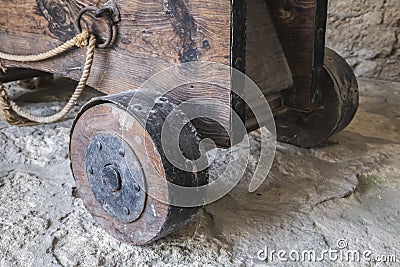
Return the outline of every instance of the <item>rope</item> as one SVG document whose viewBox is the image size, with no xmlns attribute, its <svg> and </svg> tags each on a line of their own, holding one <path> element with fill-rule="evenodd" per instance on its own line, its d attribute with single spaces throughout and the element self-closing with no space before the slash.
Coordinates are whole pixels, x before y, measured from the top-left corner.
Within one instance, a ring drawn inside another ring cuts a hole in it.
<svg viewBox="0 0 400 267">
<path fill-rule="evenodd" d="M 45 60 L 56 56 L 70 49 L 75 46 L 80 47 L 88 46 L 88 42 L 90 34 L 86 31 L 84 31 L 79 34 L 72 39 L 57 47 L 49 51 L 41 53 L 34 55 L 21 55 L 9 54 L 0 52 L 0 58 L 4 60 L 14 61 L 21 62 L 36 62 Z"/>
<path fill-rule="evenodd" d="M 0 70 L 4 73 L 8 72 L 7 71 L 7 68 L 2 65 L 0 61 Z"/>
<path fill-rule="evenodd" d="M 75 46 L 80 47 L 88 46 L 86 54 L 86 60 L 83 72 L 79 82 L 73 94 L 66 105 L 62 109 L 62 110 L 51 116 L 37 116 L 25 111 L 13 101 L 9 99 L 4 87 L 0 82 L 0 115 L 4 120 L 13 125 L 17 125 L 22 126 L 38 124 L 46 124 L 55 122 L 60 120 L 68 114 L 82 93 L 85 87 L 90 74 L 93 61 L 96 44 L 96 40 L 95 36 L 90 34 L 86 31 L 85 31 L 60 46 L 49 51 L 34 55 L 13 55 L 0 52 L 0 58 L 12 61 L 27 62 L 35 62 L 45 60 L 56 56 Z"/>
<path fill-rule="evenodd" d="M 24 126 L 28 126 L 35 125 L 38 124 L 27 119 L 22 117 L 13 111 L 10 105 L 9 101 L 10 101 L 4 87 L 0 82 L 0 116 L 3 120 L 12 125 Z"/>
</svg>

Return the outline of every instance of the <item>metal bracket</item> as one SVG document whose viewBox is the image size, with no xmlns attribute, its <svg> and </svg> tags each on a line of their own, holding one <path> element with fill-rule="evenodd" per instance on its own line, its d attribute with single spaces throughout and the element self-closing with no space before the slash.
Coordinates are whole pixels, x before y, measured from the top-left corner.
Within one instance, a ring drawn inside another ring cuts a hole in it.
<svg viewBox="0 0 400 267">
<path fill-rule="evenodd" d="M 118 23 L 121 19 L 121 15 L 120 11 L 116 2 L 116 0 L 109 0 L 105 2 L 101 9 L 98 10 L 95 15 L 97 17 L 101 17 L 105 15 L 109 17 L 112 21 L 114 25 L 115 24 Z"/>
</svg>

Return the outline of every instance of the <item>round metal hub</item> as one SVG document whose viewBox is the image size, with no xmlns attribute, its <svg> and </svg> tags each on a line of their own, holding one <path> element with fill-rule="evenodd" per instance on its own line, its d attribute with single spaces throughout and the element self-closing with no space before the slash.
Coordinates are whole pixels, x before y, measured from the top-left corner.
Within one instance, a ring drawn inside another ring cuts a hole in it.
<svg viewBox="0 0 400 267">
<path fill-rule="evenodd" d="M 122 184 L 120 171 L 116 165 L 112 164 L 105 166 L 103 170 L 102 177 L 103 184 L 107 186 L 111 192 L 117 192 L 121 190 L 121 184 Z"/>
<path fill-rule="evenodd" d="M 115 219 L 124 223 L 129 223 L 138 219 L 144 210 L 146 196 L 144 188 L 144 175 L 139 161 L 132 149 L 120 138 L 114 135 L 99 134 L 92 140 L 87 149 L 86 156 L 86 166 L 87 174 L 94 196 L 108 214 Z"/>
</svg>

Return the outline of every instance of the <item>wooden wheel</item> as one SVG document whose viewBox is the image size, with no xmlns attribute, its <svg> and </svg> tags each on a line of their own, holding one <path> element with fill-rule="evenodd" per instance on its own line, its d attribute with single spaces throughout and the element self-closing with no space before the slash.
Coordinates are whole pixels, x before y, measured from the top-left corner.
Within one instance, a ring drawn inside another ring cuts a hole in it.
<svg viewBox="0 0 400 267">
<path fill-rule="evenodd" d="M 87 209 L 106 231 L 116 238 L 125 242 L 142 245 L 158 239 L 173 231 L 177 228 L 191 221 L 194 215 L 199 211 L 199 207 L 188 208 L 172 206 L 170 200 L 180 196 L 175 196 L 169 187 L 168 182 L 187 187 L 192 187 L 207 184 L 208 179 L 207 170 L 196 172 L 187 172 L 176 167 L 168 161 L 161 145 L 161 128 L 168 115 L 176 106 L 171 99 L 165 97 L 159 102 L 155 101 L 152 95 L 147 92 L 140 92 L 134 96 L 134 105 L 128 108 L 133 93 L 129 92 L 96 99 L 86 105 L 78 116 L 72 129 L 70 149 L 72 171 L 76 181 L 79 195 L 83 200 Z M 193 126 L 188 122 L 180 133 L 179 144 L 183 154 L 189 158 L 198 158 L 200 154 L 199 149 L 199 139 Z M 150 114 L 148 120 L 144 114 Z"/>
<path fill-rule="evenodd" d="M 294 109 L 283 109 L 276 117 L 277 132 L 279 140 L 284 142 L 307 148 L 319 145 L 328 139 L 332 135 L 341 131 L 351 122 L 358 108 L 359 100 L 358 86 L 356 78 L 351 68 L 344 59 L 332 50 L 327 48 L 325 51 L 324 69 L 320 83 L 321 84 L 320 93 L 311 112 L 305 112 Z"/>
</svg>

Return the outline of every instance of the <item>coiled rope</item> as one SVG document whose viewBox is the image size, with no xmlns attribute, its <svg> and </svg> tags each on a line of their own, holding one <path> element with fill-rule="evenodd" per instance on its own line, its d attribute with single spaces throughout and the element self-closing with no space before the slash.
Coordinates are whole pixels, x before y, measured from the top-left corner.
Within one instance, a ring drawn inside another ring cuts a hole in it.
<svg viewBox="0 0 400 267">
<path fill-rule="evenodd" d="M 57 47 L 49 51 L 33 55 L 16 55 L 0 52 L 0 59 L 21 62 L 36 62 L 49 59 L 61 54 L 74 47 L 83 47 L 87 46 L 86 59 L 83 72 L 76 88 L 73 94 L 66 105 L 61 110 L 55 114 L 50 116 L 37 116 L 26 111 L 25 111 L 12 100 L 10 100 L 5 89 L 4 85 L 0 82 L 0 117 L 7 122 L 13 125 L 23 126 L 39 124 L 46 124 L 56 122 L 65 117 L 71 110 L 82 93 L 85 87 L 90 74 L 97 42 L 95 36 L 86 31 L 84 31 L 72 39 Z M 0 68 L 4 71 L 7 69 L 0 65 Z"/>
</svg>

